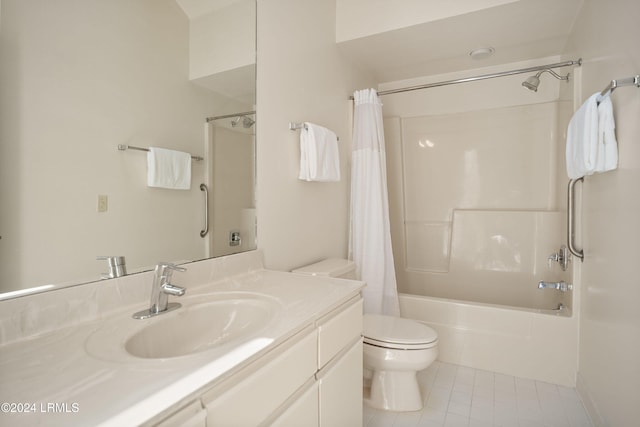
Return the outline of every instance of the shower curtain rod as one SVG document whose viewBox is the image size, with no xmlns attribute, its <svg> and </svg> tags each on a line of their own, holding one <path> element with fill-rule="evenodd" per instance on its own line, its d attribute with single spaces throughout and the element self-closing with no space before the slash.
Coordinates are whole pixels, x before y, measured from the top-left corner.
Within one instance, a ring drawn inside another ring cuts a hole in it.
<svg viewBox="0 0 640 427">
<path fill-rule="evenodd" d="M 550 69 L 576 65 L 581 67 L 582 60 L 580 59 L 538 66 L 530 67 L 514 70 L 496 73 L 486 74 L 477 76 L 458 79 L 413 86 L 382 91 L 377 92 L 378 96 L 399 93 L 449 85 L 474 81 L 494 78 L 538 71 L 546 69 Z M 348 98 L 353 101 L 353 95 Z"/>
<path fill-rule="evenodd" d="M 248 112 L 243 112 L 218 116 L 207 117 L 206 120 L 207 123 L 215 120 L 229 118 L 233 117 L 244 116 L 254 114 L 257 112 L 255 111 L 246 111 Z"/>
</svg>

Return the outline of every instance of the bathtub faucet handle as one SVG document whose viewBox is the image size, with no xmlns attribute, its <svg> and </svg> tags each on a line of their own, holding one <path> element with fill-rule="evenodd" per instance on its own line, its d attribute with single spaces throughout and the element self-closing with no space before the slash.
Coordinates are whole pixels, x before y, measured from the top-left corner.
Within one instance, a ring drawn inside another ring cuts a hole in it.
<svg viewBox="0 0 640 427">
<path fill-rule="evenodd" d="M 550 269 L 554 261 L 559 263 L 563 271 L 566 271 L 570 257 L 567 247 L 563 245 L 558 252 L 552 254 L 548 256 L 547 262 Z"/>
</svg>

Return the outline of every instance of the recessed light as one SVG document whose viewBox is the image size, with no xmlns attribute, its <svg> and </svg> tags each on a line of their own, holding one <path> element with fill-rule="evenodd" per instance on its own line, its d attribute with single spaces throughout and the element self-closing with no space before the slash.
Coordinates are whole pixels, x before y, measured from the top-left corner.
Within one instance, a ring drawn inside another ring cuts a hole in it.
<svg viewBox="0 0 640 427">
<path fill-rule="evenodd" d="M 492 47 L 480 47 L 482 48 L 477 48 L 470 51 L 469 55 L 472 59 L 479 60 L 485 59 L 491 56 L 495 51 L 496 50 Z"/>
</svg>

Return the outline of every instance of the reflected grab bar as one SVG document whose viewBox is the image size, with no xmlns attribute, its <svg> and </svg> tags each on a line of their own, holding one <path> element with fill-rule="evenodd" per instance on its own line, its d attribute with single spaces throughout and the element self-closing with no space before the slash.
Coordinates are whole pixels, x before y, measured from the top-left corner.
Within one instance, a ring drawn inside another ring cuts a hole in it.
<svg viewBox="0 0 640 427">
<path fill-rule="evenodd" d="M 575 238 L 574 229 L 574 190 L 575 184 L 579 181 L 583 181 L 583 177 L 575 179 L 571 179 L 569 180 L 567 196 L 567 242 L 568 247 L 571 253 L 582 261 L 584 260 L 584 255 L 583 250 L 575 248 L 574 243 L 574 236 Z"/>
<path fill-rule="evenodd" d="M 205 210 L 204 208 L 205 222 L 204 229 L 200 231 L 200 235 L 203 239 L 208 233 L 209 228 L 208 221 L 208 188 L 203 182 L 200 186 L 200 190 L 204 192 L 204 198 Z"/>
</svg>

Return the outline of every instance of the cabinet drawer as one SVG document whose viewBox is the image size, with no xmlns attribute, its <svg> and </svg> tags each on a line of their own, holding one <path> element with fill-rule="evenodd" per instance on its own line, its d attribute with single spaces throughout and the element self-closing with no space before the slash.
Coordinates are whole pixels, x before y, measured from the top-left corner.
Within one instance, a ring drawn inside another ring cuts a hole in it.
<svg viewBox="0 0 640 427">
<path fill-rule="evenodd" d="M 359 295 L 357 298 L 352 300 L 325 316 L 318 323 L 318 368 L 320 369 L 334 357 L 339 352 L 352 342 L 356 337 L 361 336 L 362 332 L 363 312 L 363 304 L 362 299 Z"/>
<path fill-rule="evenodd" d="M 222 384 L 204 395 L 203 399 L 207 412 L 207 426 L 245 426 L 258 425 L 280 406 L 284 402 L 316 372 L 317 354 L 317 335 L 315 329 L 290 347 L 270 360 L 259 360 L 254 363 L 259 364 L 260 369 L 236 383 L 230 383 Z M 268 354 L 265 359 L 269 358 Z"/>
</svg>

